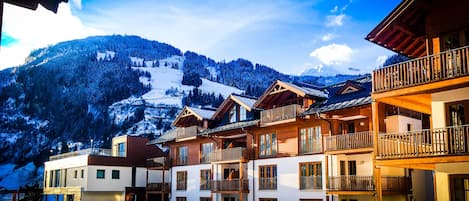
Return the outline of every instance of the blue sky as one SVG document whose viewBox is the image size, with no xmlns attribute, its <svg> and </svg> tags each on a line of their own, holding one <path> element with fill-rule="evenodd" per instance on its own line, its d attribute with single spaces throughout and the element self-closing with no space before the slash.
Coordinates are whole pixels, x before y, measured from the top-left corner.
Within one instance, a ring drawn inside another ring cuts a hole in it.
<svg viewBox="0 0 469 201">
<path fill-rule="evenodd" d="M 390 12 L 401 1 L 397 0 L 329 0 L 295 1 L 209 1 L 205 2 L 195 1 L 162 1 L 146 0 L 138 1 L 118 0 L 114 1 L 102 0 L 72 0 L 67 4 L 61 4 L 58 13 L 54 14 L 42 8 L 34 11 L 7 5 L 4 9 L 4 21 L 2 47 L 0 51 L 0 68 L 21 64 L 27 54 L 33 49 L 42 47 L 66 40 L 94 35 L 118 34 L 137 35 L 149 39 L 168 43 L 184 51 L 191 50 L 210 57 L 218 61 L 245 58 L 254 62 L 270 66 L 283 73 L 300 74 L 309 68 L 328 68 L 341 73 L 354 73 L 358 71 L 349 71 L 350 67 L 360 69 L 359 73 L 366 73 L 377 67 L 386 57 L 394 53 L 364 40 L 365 35 Z"/>
</svg>

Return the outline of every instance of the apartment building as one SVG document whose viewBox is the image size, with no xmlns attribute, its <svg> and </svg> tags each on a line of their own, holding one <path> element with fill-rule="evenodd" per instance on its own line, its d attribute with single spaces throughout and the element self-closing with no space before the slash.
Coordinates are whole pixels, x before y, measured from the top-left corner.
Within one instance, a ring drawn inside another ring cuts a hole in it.
<svg viewBox="0 0 469 201">
<path fill-rule="evenodd" d="M 378 128 L 393 128 L 398 130 L 381 134 L 378 130 L 374 130 L 375 172 L 375 177 L 377 193 L 377 200 L 382 200 L 383 188 L 380 184 L 379 179 L 385 167 L 405 168 L 411 169 L 410 173 L 412 181 L 412 197 L 416 200 L 469 200 L 469 168 L 468 128 L 469 100 L 469 19 L 467 13 L 469 2 L 452 0 L 436 0 L 432 1 L 416 0 L 404 0 L 367 35 L 366 39 L 388 49 L 408 56 L 412 60 L 373 70 L 373 91 L 372 95 L 373 127 Z M 398 118 L 404 118 L 415 123 L 396 124 L 391 116 L 385 117 L 389 110 L 386 105 L 401 109 L 390 113 L 400 114 Z M 420 118 L 413 113 L 420 113 Z"/>
<path fill-rule="evenodd" d="M 148 139 L 142 137 L 128 136 L 120 136 L 112 139 L 112 149 L 108 149 L 92 148 L 51 156 L 49 161 L 45 162 L 44 177 L 44 185 L 43 200 L 52 201 L 62 200 L 71 201 L 82 200 L 80 201 L 106 200 L 110 201 L 133 200 L 145 200 L 145 189 L 147 185 L 147 175 L 152 175 L 154 181 L 159 174 L 154 170 L 147 171 L 147 159 L 164 156 L 164 153 L 154 145 L 147 146 Z"/>
<path fill-rule="evenodd" d="M 299 200 L 303 201 L 316 200 L 371 200 L 376 193 L 374 170 L 373 127 L 371 113 L 371 76 L 322 88 L 300 83 L 294 84 L 275 80 L 258 100 L 240 95 L 230 95 L 216 110 L 185 107 L 173 123 L 176 128 L 150 143 L 169 147 L 171 151 L 172 167 L 171 200 L 251 200 Z M 381 181 L 385 191 L 385 200 L 406 200 L 410 190 L 410 181 L 405 168 L 383 168 Z M 389 119 L 405 125 L 405 119 Z"/>
</svg>

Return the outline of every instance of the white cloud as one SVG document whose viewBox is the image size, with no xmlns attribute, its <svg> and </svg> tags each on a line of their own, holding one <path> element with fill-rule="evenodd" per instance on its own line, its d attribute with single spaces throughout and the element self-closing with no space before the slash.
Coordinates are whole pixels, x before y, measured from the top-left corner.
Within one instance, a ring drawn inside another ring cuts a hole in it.
<svg viewBox="0 0 469 201">
<path fill-rule="evenodd" d="M 329 11 L 333 14 L 335 14 L 339 9 L 339 7 L 337 5 L 332 9 Z"/>
<path fill-rule="evenodd" d="M 345 18 L 346 18 L 346 15 L 344 14 L 341 14 L 337 15 L 330 15 L 326 17 L 326 25 L 327 27 L 342 26 Z"/>
<path fill-rule="evenodd" d="M 389 56 L 382 55 L 380 56 L 378 56 L 376 60 L 376 66 L 383 66 L 384 63 L 388 57 Z"/>
<path fill-rule="evenodd" d="M 310 53 L 310 56 L 316 58 L 324 64 L 329 65 L 338 65 L 348 63 L 351 61 L 351 58 L 353 51 L 350 47 L 345 44 L 337 44 L 333 43 L 335 44 L 326 45 L 316 49 Z"/>
<path fill-rule="evenodd" d="M 58 10 L 57 14 L 47 10 L 41 6 L 35 11 L 7 4 L 6 3 L 4 9 L 3 28 L 3 32 L 17 39 L 19 41 L 7 47 L 2 47 L 0 54 L 0 69 L 1 69 L 22 64 L 24 60 L 31 50 L 43 47 L 63 41 L 80 38 L 83 38 L 87 36 L 103 34 L 103 32 L 96 29 L 84 26 L 80 20 L 80 19 L 72 15 L 69 4 L 61 3 Z"/>
<path fill-rule="evenodd" d="M 321 39 L 323 41 L 329 41 L 335 37 L 336 36 L 330 33 L 326 33 L 328 34 L 322 36 Z"/>
</svg>

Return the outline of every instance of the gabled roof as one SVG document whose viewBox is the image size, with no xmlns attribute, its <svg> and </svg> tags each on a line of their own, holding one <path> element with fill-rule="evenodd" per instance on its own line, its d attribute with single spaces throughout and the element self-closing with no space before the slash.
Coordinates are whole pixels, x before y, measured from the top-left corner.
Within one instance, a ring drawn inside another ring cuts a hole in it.
<svg viewBox="0 0 469 201">
<path fill-rule="evenodd" d="M 198 120 L 199 121 L 201 121 L 205 119 L 211 119 L 215 111 L 206 109 L 195 108 L 187 106 L 186 105 L 173 122 L 173 125 L 177 125 L 178 123 L 178 122 L 187 117 L 192 116 Z"/>
<path fill-rule="evenodd" d="M 415 0 L 404 0 L 388 14 L 365 38 L 367 40 L 392 51 L 403 54 L 409 57 L 414 58 L 420 57 L 426 55 L 425 33 L 425 16 L 426 8 L 425 4 L 429 2 Z"/>
<path fill-rule="evenodd" d="M 364 77 L 353 80 L 351 80 L 329 86 L 325 87 L 324 89 L 329 92 L 329 98 L 323 101 L 313 104 L 310 109 L 303 113 L 305 115 L 326 112 L 358 106 L 364 105 L 371 104 L 371 96 L 372 80 L 370 75 Z M 351 91 L 347 93 L 341 93 L 353 86 L 353 87 L 359 89 L 356 91 Z"/>
<path fill-rule="evenodd" d="M 313 98 L 321 98 L 319 99 L 327 98 L 327 94 L 325 92 L 311 86 L 301 86 L 286 82 L 280 81 L 281 80 L 277 80 L 271 84 L 266 90 L 263 94 L 256 102 L 253 107 L 259 107 L 259 105 L 265 101 L 269 96 L 273 95 L 287 91 L 291 92 L 297 95 L 302 97 Z"/>
<path fill-rule="evenodd" d="M 234 94 L 230 94 L 222 103 L 218 108 L 213 115 L 212 119 L 216 119 L 218 117 L 222 115 L 230 109 L 235 103 L 240 105 L 244 107 L 246 110 L 250 111 L 255 108 L 253 106 L 256 101 L 257 100 L 253 97 L 246 96 Z"/>
</svg>

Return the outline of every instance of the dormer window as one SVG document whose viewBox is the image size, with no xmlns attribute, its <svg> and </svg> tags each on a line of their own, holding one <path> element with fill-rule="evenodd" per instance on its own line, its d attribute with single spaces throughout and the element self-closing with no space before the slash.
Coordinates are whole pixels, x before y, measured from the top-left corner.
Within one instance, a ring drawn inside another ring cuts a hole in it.
<svg viewBox="0 0 469 201">
<path fill-rule="evenodd" d="M 244 107 L 240 107 L 240 121 L 245 121 L 247 118 L 247 111 Z"/>
</svg>

